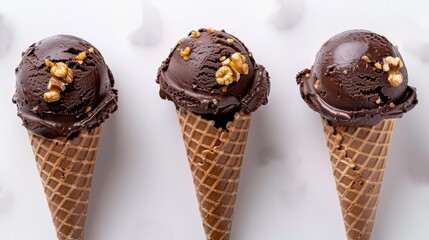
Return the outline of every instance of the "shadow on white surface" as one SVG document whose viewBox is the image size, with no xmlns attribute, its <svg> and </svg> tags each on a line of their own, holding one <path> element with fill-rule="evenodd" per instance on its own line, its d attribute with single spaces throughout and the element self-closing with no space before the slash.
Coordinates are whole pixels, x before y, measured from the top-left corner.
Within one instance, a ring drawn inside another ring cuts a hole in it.
<svg viewBox="0 0 429 240">
<path fill-rule="evenodd" d="M 131 231 L 131 236 L 133 236 L 133 239 L 146 239 L 150 240 L 155 239 L 170 240 L 175 240 L 174 235 L 171 231 L 171 228 L 165 224 L 158 222 L 151 221 L 145 220 L 135 225 Z"/>
<path fill-rule="evenodd" d="M 119 202 L 112 202 L 115 189 L 115 181 L 119 178 L 118 171 L 121 167 L 121 161 L 123 157 L 119 156 L 120 138 L 120 132 L 117 126 L 116 114 L 112 114 L 103 125 L 101 131 L 101 136 L 95 165 L 90 198 L 90 203 L 88 207 L 88 212 L 85 233 L 85 239 L 96 239 L 100 232 L 104 232 L 100 228 L 99 222 L 102 222 L 102 218 L 113 218 L 114 210 L 108 206 L 119 204 Z"/>
<path fill-rule="evenodd" d="M 428 146 L 424 146 L 425 144 L 428 145 L 429 143 L 428 141 L 420 137 L 421 133 L 418 133 L 419 129 L 412 129 L 409 133 L 405 139 L 420 139 L 418 143 L 411 141 L 406 141 L 405 145 L 413 145 L 408 147 L 404 147 L 404 150 L 411 149 L 415 150 L 407 156 L 413 156 L 403 160 L 405 161 L 409 161 L 408 166 L 408 170 L 409 176 L 414 182 L 424 184 L 429 184 L 429 151 Z"/>
<path fill-rule="evenodd" d="M 413 111 L 407 114 L 404 120 L 399 120 L 406 125 L 402 134 L 404 138 L 401 138 L 401 148 L 408 153 L 403 160 L 407 163 L 407 168 L 410 178 L 417 183 L 424 183 L 429 185 L 429 143 L 428 139 L 429 133 L 429 127 L 426 126 L 429 121 L 428 108 L 429 110 L 429 95 L 425 94 L 429 91 L 429 84 L 423 84 L 427 81 L 426 77 L 418 76 L 421 78 L 416 78 L 420 81 L 415 83 L 416 84 L 419 103 Z M 429 63 L 424 63 L 421 67 L 425 69 L 429 69 Z"/>
</svg>

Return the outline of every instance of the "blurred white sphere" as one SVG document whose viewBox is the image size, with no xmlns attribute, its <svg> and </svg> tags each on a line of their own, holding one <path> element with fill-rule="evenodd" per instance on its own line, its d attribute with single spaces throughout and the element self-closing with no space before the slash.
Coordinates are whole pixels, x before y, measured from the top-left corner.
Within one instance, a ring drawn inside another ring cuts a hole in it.
<svg viewBox="0 0 429 240">
<path fill-rule="evenodd" d="M 148 1 L 143 1 L 143 17 L 142 24 L 130 37 L 131 42 L 136 45 L 148 46 L 152 46 L 156 44 L 160 41 L 162 33 L 162 20 L 158 10 L 155 6 Z"/>
<path fill-rule="evenodd" d="M 278 0 L 277 4 L 276 9 L 271 17 L 271 22 L 277 30 L 286 30 L 291 28 L 298 24 L 302 17 L 304 12 L 305 6 L 305 0 Z"/>
<path fill-rule="evenodd" d="M 10 28 L 6 23 L 6 22 L 1 14 L 0 17 L 0 55 L 4 54 L 9 48 L 11 44 L 12 40 L 12 32 Z"/>
</svg>

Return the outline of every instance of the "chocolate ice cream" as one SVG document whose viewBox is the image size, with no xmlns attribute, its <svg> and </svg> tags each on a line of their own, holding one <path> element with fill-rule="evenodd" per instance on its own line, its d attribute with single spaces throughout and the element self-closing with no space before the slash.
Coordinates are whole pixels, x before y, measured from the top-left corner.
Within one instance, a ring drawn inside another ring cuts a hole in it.
<svg viewBox="0 0 429 240">
<path fill-rule="evenodd" d="M 408 74 L 403 60 L 397 48 L 384 37 L 375 33 L 364 30 L 349 30 L 336 35 L 327 41 L 318 52 L 313 68 L 303 70 L 297 75 L 297 79 L 302 97 L 313 110 L 319 113 L 325 118 L 340 125 L 355 126 L 368 126 L 375 125 L 384 119 L 399 118 L 406 112 L 412 109 L 417 104 L 416 89 L 407 85 Z"/>
<path fill-rule="evenodd" d="M 12 101 L 17 104 L 18 114 L 22 119 L 25 127 L 34 134 L 50 139 L 60 137 L 72 138 L 82 130 L 89 130 L 99 126 L 113 112 L 117 110 L 117 90 L 113 89 L 114 79 L 112 74 L 99 51 L 89 43 L 77 37 L 66 35 L 56 35 L 42 40 L 30 46 L 22 55 L 22 61 L 16 69 L 16 92 Z"/>
<path fill-rule="evenodd" d="M 189 164 L 194 181 L 201 218 L 207 239 L 214 240 L 229 240 L 230 236 L 241 168 L 249 130 L 252 113 L 262 105 L 267 103 L 270 86 L 268 73 L 263 66 L 256 64 L 251 53 L 240 40 L 224 31 L 216 31 L 209 28 L 190 32 L 188 36 L 180 40 L 163 63 L 159 69 L 156 82 L 160 85 L 160 97 L 175 102 Z"/>
<path fill-rule="evenodd" d="M 224 31 L 218 31 L 211 29 L 200 29 L 196 31 L 192 31 L 187 37 L 180 40 L 159 69 L 156 82 L 160 84 L 160 97 L 174 102 L 178 108 L 182 108 L 201 115 L 206 118 L 215 120 L 217 124 L 228 115 L 232 117 L 235 112 L 240 111 L 246 114 L 253 112 L 260 106 L 267 103 L 267 97 L 269 93 L 270 85 L 268 73 L 262 65 L 257 65 L 251 53 L 240 40 Z"/>
</svg>

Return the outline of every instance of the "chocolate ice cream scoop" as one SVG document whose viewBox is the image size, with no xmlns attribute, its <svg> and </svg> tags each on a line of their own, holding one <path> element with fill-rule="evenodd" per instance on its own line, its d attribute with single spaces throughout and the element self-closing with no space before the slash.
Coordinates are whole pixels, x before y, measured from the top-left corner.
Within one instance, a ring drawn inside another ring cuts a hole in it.
<svg viewBox="0 0 429 240">
<path fill-rule="evenodd" d="M 48 138 L 66 137 L 71 138 L 83 130 L 88 130 L 97 127 L 117 109 L 117 90 L 113 89 L 114 79 L 112 74 L 98 50 L 88 42 L 77 37 L 66 35 L 56 35 L 42 40 L 30 46 L 22 55 L 22 61 L 16 69 L 16 91 L 12 101 L 17 104 L 18 116 L 22 118 L 24 126 L 34 134 Z"/>
<path fill-rule="evenodd" d="M 253 112 L 260 106 L 267 103 L 270 85 L 268 73 L 263 66 L 257 64 L 246 47 L 240 40 L 224 31 L 216 31 L 212 29 L 201 29 L 190 33 L 187 37 L 179 41 L 177 45 L 173 48 L 169 56 L 163 63 L 158 72 L 157 81 L 160 85 L 160 97 L 173 101 L 177 107 L 186 109 L 209 118 L 213 117 L 218 118 L 226 114 L 241 111 L 247 114 Z"/>
<path fill-rule="evenodd" d="M 311 108 L 327 119 L 341 125 L 356 126 L 369 126 L 374 125 L 385 119 L 402 117 L 403 113 L 412 109 L 417 103 L 416 89 L 407 85 L 408 74 L 403 60 L 397 48 L 384 37 L 375 33 L 364 30 L 349 30 L 336 35 L 323 44 L 318 53 L 313 68 L 301 71 L 297 76 L 297 82 L 300 87 L 301 96 Z"/>
</svg>

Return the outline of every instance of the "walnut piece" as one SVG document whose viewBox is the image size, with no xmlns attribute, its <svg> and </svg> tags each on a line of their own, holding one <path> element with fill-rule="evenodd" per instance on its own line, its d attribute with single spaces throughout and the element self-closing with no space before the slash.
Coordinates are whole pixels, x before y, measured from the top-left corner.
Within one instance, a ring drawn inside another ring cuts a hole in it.
<svg viewBox="0 0 429 240">
<path fill-rule="evenodd" d="M 366 63 L 370 63 L 371 61 L 368 56 L 364 55 L 363 57 L 362 55 L 362 60 L 366 62 Z"/>
<path fill-rule="evenodd" d="M 383 71 L 388 73 L 388 80 L 390 84 L 394 87 L 397 87 L 401 85 L 403 81 L 403 76 L 400 70 L 404 66 L 402 61 L 399 57 L 395 57 L 389 56 L 383 59 L 383 68 L 382 66 Z"/>
<path fill-rule="evenodd" d="M 188 55 L 189 56 L 191 52 L 191 48 L 190 47 L 186 47 L 185 49 L 180 50 L 180 55 L 184 58 L 182 59 L 187 60 L 189 59 Z"/>
<path fill-rule="evenodd" d="M 214 29 L 212 28 L 208 28 L 207 31 L 209 34 L 214 32 Z"/>
<path fill-rule="evenodd" d="M 65 82 L 69 84 L 73 82 L 73 71 L 69 68 L 68 67 L 67 75 L 65 79 L 63 80 L 67 81 Z"/>
<path fill-rule="evenodd" d="M 178 41 L 178 45 L 182 44 L 184 42 L 185 38 L 183 38 Z"/>
<path fill-rule="evenodd" d="M 232 44 L 234 41 L 234 39 L 227 38 L 229 39 L 226 40 L 228 44 Z"/>
<path fill-rule="evenodd" d="M 382 69 L 382 65 L 378 62 L 377 61 L 374 65 L 377 69 L 381 70 Z"/>
<path fill-rule="evenodd" d="M 65 90 L 66 88 L 66 83 L 63 82 L 59 79 L 53 76 L 52 76 L 49 82 L 47 89 L 51 91 L 53 91 L 55 90 L 60 92 Z"/>
<path fill-rule="evenodd" d="M 51 75 L 52 75 L 59 78 L 65 78 L 67 76 L 67 72 L 68 68 L 66 64 L 62 62 L 58 62 L 52 67 L 50 71 Z"/>
<path fill-rule="evenodd" d="M 308 73 L 306 73 L 305 76 L 306 78 L 310 78 L 310 74 Z"/>
<path fill-rule="evenodd" d="M 222 60 L 221 64 L 223 65 L 221 66 L 229 66 L 231 62 L 231 59 L 229 58 L 225 58 L 227 59 Z"/>
<path fill-rule="evenodd" d="M 237 52 L 230 56 L 231 60 L 230 66 L 236 71 L 241 74 L 248 74 L 249 70 L 248 66 L 246 62 L 246 59 L 241 53 Z"/>
<path fill-rule="evenodd" d="M 61 97 L 59 92 L 55 91 L 49 91 L 44 93 L 43 97 L 46 102 L 55 102 L 59 100 L 60 98 Z"/>
<path fill-rule="evenodd" d="M 317 79 L 314 84 L 314 88 L 317 89 L 319 89 L 320 85 L 320 80 Z"/>
<path fill-rule="evenodd" d="M 45 65 L 50 68 L 54 66 L 55 64 L 48 59 L 45 59 Z"/>
<path fill-rule="evenodd" d="M 216 78 L 217 82 L 221 85 L 226 85 L 226 86 L 230 84 L 234 81 L 238 81 L 240 78 L 242 73 L 243 74 L 248 74 L 249 70 L 249 68 L 246 62 L 246 57 L 244 57 L 241 53 L 237 52 L 233 54 L 228 58 L 224 56 L 220 58 L 220 59 L 222 66 L 217 70 L 216 74 Z"/>
<path fill-rule="evenodd" d="M 374 102 L 377 104 L 381 104 L 382 102 L 381 98 L 380 97 Z"/>
<path fill-rule="evenodd" d="M 94 47 L 93 49 L 92 47 L 88 49 L 89 54 L 90 53 L 94 53 Z"/>
<path fill-rule="evenodd" d="M 231 84 L 234 80 L 233 74 L 234 75 L 233 71 L 230 67 L 226 66 L 222 66 L 222 67 L 218 69 L 215 76 L 216 76 L 216 80 L 218 84 L 223 85 L 227 85 Z"/>
<path fill-rule="evenodd" d="M 192 31 L 191 34 L 192 37 L 196 38 L 200 37 L 200 32 L 194 31 Z"/>
<path fill-rule="evenodd" d="M 79 61 L 84 61 L 87 57 L 87 56 L 86 52 L 82 52 L 78 54 L 75 59 Z"/>
</svg>

